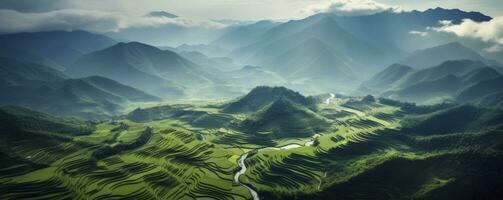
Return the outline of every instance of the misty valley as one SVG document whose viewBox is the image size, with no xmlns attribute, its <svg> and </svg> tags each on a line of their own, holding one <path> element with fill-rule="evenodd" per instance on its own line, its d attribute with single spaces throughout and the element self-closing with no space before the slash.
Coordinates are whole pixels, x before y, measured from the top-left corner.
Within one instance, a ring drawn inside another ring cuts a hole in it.
<svg viewBox="0 0 503 200">
<path fill-rule="evenodd" d="M 503 199 L 503 44 L 502 39 L 484 39 L 466 36 L 479 30 L 487 36 L 493 31 L 503 30 L 503 25 L 490 28 L 483 27 L 500 22 L 502 18 L 458 9 L 433 8 L 425 10 L 398 11 L 390 9 L 364 14 L 352 14 L 324 11 L 296 19 L 239 21 L 212 20 L 199 22 L 164 11 L 149 12 L 138 17 L 142 24 L 108 31 L 55 28 L 54 24 L 45 25 L 43 30 L 1 32 L 8 29 L 0 28 L 0 199 L 227 199 L 232 200 L 289 199 Z M 477 27 L 475 31 L 456 32 L 465 26 Z M 28 15 L 37 15 L 30 12 L 14 11 Z"/>
</svg>

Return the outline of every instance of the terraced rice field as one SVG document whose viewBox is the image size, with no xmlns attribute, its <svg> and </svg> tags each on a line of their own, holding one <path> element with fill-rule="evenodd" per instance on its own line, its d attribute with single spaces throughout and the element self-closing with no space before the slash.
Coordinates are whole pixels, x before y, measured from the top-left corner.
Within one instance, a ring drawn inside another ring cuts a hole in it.
<svg viewBox="0 0 503 200">
<path fill-rule="evenodd" d="M 1 144 L 0 183 L 0 199 L 222 199 L 253 199 L 249 189 L 256 191 L 259 199 L 323 198 L 376 198 L 380 195 L 401 195 L 413 198 L 420 198 L 431 194 L 439 188 L 456 183 L 454 176 L 446 176 L 439 172 L 426 175 L 415 184 L 414 188 L 405 188 L 403 193 L 397 193 L 396 188 L 384 185 L 381 189 L 372 189 L 370 193 L 361 189 L 366 184 L 385 184 L 375 177 L 402 164 L 412 173 L 420 173 L 413 166 L 417 164 L 429 167 L 438 160 L 447 165 L 460 161 L 470 164 L 470 155 L 486 156 L 488 161 L 495 159 L 482 148 L 484 143 L 502 137 L 496 132 L 462 134 L 426 135 L 406 134 L 400 127 L 401 120 L 408 115 L 399 108 L 376 103 L 349 107 L 342 101 L 319 104 L 318 114 L 330 122 L 329 131 L 321 132 L 310 142 L 311 138 L 272 138 L 269 133 L 250 133 L 236 125 L 247 118 L 241 114 L 226 114 L 217 109 L 201 106 L 183 107 L 190 110 L 178 116 L 154 121 L 136 122 L 125 119 L 97 124 L 97 129 L 92 134 L 70 137 L 55 135 L 33 134 L 40 138 L 35 142 L 21 139 Z M 244 153 L 249 153 L 244 163 L 247 168 L 236 183 L 234 176 L 239 171 L 238 160 Z M 294 144 L 296 148 L 275 149 L 265 147 L 276 147 Z M 353 195 L 346 196 L 338 191 L 354 191 Z M 392 181 L 398 181 L 402 179 L 391 177 Z M 361 181 L 362 177 L 372 182 Z"/>
</svg>

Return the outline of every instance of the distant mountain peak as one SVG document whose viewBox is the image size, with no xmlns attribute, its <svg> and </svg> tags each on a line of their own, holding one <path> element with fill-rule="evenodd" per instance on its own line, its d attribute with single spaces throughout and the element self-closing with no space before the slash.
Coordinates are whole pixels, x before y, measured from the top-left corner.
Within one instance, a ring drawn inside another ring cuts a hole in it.
<svg viewBox="0 0 503 200">
<path fill-rule="evenodd" d="M 159 17 L 174 18 L 178 18 L 179 16 L 173 14 L 165 11 L 153 11 L 149 13 L 145 16 L 152 17 Z"/>
</svg>

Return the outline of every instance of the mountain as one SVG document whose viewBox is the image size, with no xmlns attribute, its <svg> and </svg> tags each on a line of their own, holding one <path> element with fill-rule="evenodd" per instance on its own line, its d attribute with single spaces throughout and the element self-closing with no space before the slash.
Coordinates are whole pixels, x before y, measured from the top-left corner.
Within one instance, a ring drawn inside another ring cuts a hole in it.
<svg viewBox="0 0 503 200">
<path fill-rule="evenodd" d="M 61 72 L 51 68 L 44 66 L 36 64 L 18 61 L 13 59 L 5 58 L 0 57 L 0 85 L 4 86 L 29 85 L 37 84 L 41 82 L 47 82 L 62 81 L 68 77 Z"/>
<path fill-rule="evenodd" d="M 40 110 L 55 114 L 75 116 L 93 119 L 102 118 L 117 114 L 122 111 L 127 103 L 134 102 L 139 102 L 158 101 L 160 99 L 136 89 L 106 78 L 94 76 L 77 79 L 68 79 L 63 73 L 45 66 L 29 63 L 20 62 L 15 60 L 4 58 L 0 58 L 0 91 L 3 95 L 0 96 L 0 105 L 18 105 Z"/>
<path fill-rule="evenodd" d="M 479 61 L 461 60 L 456 61 L 447 61 L 437 66 L 421 70 L 416 71 L 406 76 L 398 82 L 397 88 L 402 88 L 416 84 L 423 81 L 431 81 L 450 75 L 460 76 L 479 68 L 486 67 L 486 65 Z"/>
<path fill-rule="evenodd" d="M 313 38 L 307 40 L 276 58 L 269 65 L 271 70 L 279 74 L 289 80 L 294 80 L 305 79 L 308 81 L 318 80 L 323 78 L 327 79 L 331 82 L 346 83 L 356 79 L 354 73 L 353 75 L 351 60 L 342 53 L 330 48 L 318 39 Z"/>
<path fill-rule="evenodd" d="M 271 63 L 281 55 L 309 39 L 314 38 L 318 39 L 330 48 L 342 53 L 352 61 L 356 66 L 351 66 L 353 71 L 363 78 L 368 78 L 366 74 L 377 72 L 390 63 L 404 57 L 408 51 L 424 48 L 426 41 L 419 42 L 418 36 L 409 33 L 413 30 L 421 31 L 429 27 L 437 27 L 440 20 L 450 20 L 457 24 L 466 18 L 476 21 L 487 21 L 492 19 L 480 13 L 465 12 L 460 10 L 451 10 L 438 8 L 422 12 L 416 11 L 396 13 L 392 12 L 384 12 L 366 16 L 339 16 L 328 13 L 318 14 L 299 20 L 294 20 L 274 26 L 250 42 L 234 49 L 230 56 L 240 63 L 246 63 L 261 66 L 268 68 Z M 435 43 L 427 45 L 433 46 L 445 40 L 439 39 L 431 39 Z"/>
<path fill-rule="evenodd" d="M 74 77 L 82 77 L 96 75 L 103 76 L 120 82 L 124 84 L 130 85 L 160 96 L 179 96 L 183 94 L 181 87 L 200 87 L 219 80 L 199 66 L 173 52 L 167 50 L 163 51 L 155 47 L 140 43 L 133 42 L 131 43 L 120 43 L 106 49 L 88 54 L 82 57 L 65 72 Z"/>
<path fill-rule="evenodd" d="M 55 114 L 67 116 L 72 116 L 89 119 L 104 119 L 119 114 L 125 110 L 127 104 L 133 102 L 141 102 L 158 101 L 160 99 L 131 87 L 123 85 L 112 80 L 101 77 L 89 77 L 80 79 L 68 79 L 63 81 L 42 83 L 37 86 L 0 86 L 0 91 L 4 94 L 0 99 L 0 105 L 16 105 L 23 106 Z"/>
<path fill-rule="evenodd" d="M 154 17 L 158 17 L 173 18 L 177 18 L 178 16 L 171 13 L 169 13 L 165 11 L 153 11 L 149 13 L 145 16 Z"/>
<path fill-rule="evenodd" d="M 477 22 L 482 22 L 489 21 L 493 18 L 478 12 L 468 12 L 457 9 L 452 9 L 436 8 L 423 11 L 389 12 L 382 12 L 370 15 L 356 16 L 333 16 L 341 27 L 358 37 L 370 42 L 374 45 L 385 49 L 384 51 L 395 55 L 399 57 L 405 55 L 404 52 L 409 52 L 434 46 L 452 41 L 452 37 L 445 37 L 441 35 L 429 34 L 426 37 L 415 34 L 411 34 L 412 31 L 426 32 L 428 27 L 439 27 L 439 21 L 446 20 L 451 21 L 455 24 L 459 24 L 464 19 L 470 19 Z"/>
<path fill-rule="evenodd" d="M 424 69 L 414 69 L 410 67 L 398 64 L 393 65 L 375 75 L 370 79 L 362 84 L 360 88 L 369 92 L 392 98 L 409 101 L 423 102 L 435 102 L 444 100 L 454 98 L 467 89 L 501 76 L 499 72 L 497 71 L 498 67 L 490 67 L 479 61 L 461 60 L 455 61 L 447 61 L 437 66 Z M 490 84 L 478 87 L 487 87 L 491 88 Z M 457 97 L 462 99 L 465 97 Z M 479 89 L 473 89 L 474 91 Z"/>
<path fill-rule="evenodd" d="M 396 94 L 402 99 L 416 101 L 426 101 L 432 99 L 447 99 L 455 95 L 458 90 L 462 87 L 462 81 L 457 77 L 451 74 L 439 79 L 431 81 L 423 81 L 400 90 Z"/>
<path fill-rule="evenodd" d="M 81 31 L 49 31 L 45 32 L 20 33 L 0 35 L 0 52 L 4 52 L 1 56 L 8 56 L 23 61 L 39 63 L 37 60 L 41 60 L 39 64 L 44 64 L 53 63 L 47 66 L 53 66 L 60 69 L 69 65 L 75 61 L 76 59 L 84 54 L 110 46 L 116 43 L 114 40 L 102 35 Z M 20 52 L 25 55 L 19 55 L 12 53 L 4 53 L 14 51 Z M 7 47 L 7 51 L 3 49 Z"/>
<path fill-rule="evenodd" d="M 337 57 L 348 57 L 356 65 L 352 66 L 353 71 L 358 71 L 368 70 L 375 71 L 374 66 L 378 66 L 387 56 L 382 53 L 379 49 L 371 45 L 367 42 L 356 37 L 340 27 L 336 21 L 330 17 L 324 17 L 313 23 L 304 22 L 309 25 L 296 32 L 289 33 L 275 41 L 268 42 L 270 39 L 260 42 L 265 44 L 260 48 L 255 51 L 248 60 L 248 62 L 261 66 L 274 68 L 273 64 L 278 64 L 278 61 L 283 60 L 279 57 L 290 51 L 297 51 L 291 49 L 302 48 L 304 42 L 315 44 L 316 39 L 333 51 L 340 52 Z M 339 65 L 339 63 L 328 63 L 334 65 Z M 311 52 L 310 56 L 317 52 Z M 309 60 L 308 56 L 305 60 Z M 284 62 L 280 64 L 286 65 Z M 364 68 L 361 66 L 369 66 Z"/>
<path fill-rule="evenodd" d="M 285 99 L 297 104 L 307 107 L 311 109 L 316 109 L 316 103 L 315 99 L 310 97 L 306 97 L 297 92 L 288 89 L 284 87 L 273 87 L 261 86 L 253 89 L 245 96 L 240 98 L 235 101 L 228 104 L 224 105 L 223 109 L 225 112 L 236 113 L 246 113 L 255 112 L 261 109 L 279 99 Z"/>
<path fill-rule="evenodd" d="M 286 98 L 279 98 L 263 108 L 253 115 L 242 122 L 242 126 L 248 131 L 252 133 L 261 132 L 271 132 L 274 138 L 297 137 L 307 137 L 311 136 L 315 133 L 326 130 L 329 124 L 326 119 L 300 104 L 297 104 Z"/>
<path fill-rule="evenodd" d="M 377 74 L 362 84 L 362 86 L 381 92 L 385 90 L 402 89 L 424 81 L 433 81 L 451 75 L 460 76 L 479 68 L 488 67 L 480 61 L 462 60 L 458 60 L 456 61 L 447 61 L 437 66 L 424 69 L 414 69 L 408 66 L 397 64 L 392 65 Z"/>
<path fill-rule="evenodd" d="M 480 61 L 485 64 L 489 66 L 503 66 L 496 61 L 487 59 L 483 57 L 479 54 L 473 50 L 457 42 L 456 42 L 446 44 L 426 49 L 417 51 L 411 55 L 398 62 L 398 63 L 410 66 L 414 68 L 421 69 L 436 66 L 444 62 L 452 60 L 467 60 Z"/>
<path fill-rule="evenodd" d="M 393 64 L 373 76 L 362 84 L 363 87 L 371 88 L 379 90 L 389 89 L 387 88 L 393 85 L 398 81 L 413 71 L 414 71 L 414 69 L 408 66 L 397 64 Z"/>
</svg>

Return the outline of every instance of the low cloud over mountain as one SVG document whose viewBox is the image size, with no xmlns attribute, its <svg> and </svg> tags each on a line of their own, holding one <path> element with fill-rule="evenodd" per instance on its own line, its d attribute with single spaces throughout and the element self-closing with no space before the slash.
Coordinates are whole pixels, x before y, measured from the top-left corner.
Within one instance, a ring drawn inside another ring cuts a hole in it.
<svg viewBox="0 0 503 200">
<path fill-rule="evenodd" d="M 400 6 L 393 6 L 377 2 L 373 0 L 332 0 L 332 1 L 315 4 L 311 5 L 306 10 L 300 11 L 307 14 L 322 13 L 334 13 L 341 16 L 356 16 L 373 14 L 386 11 L 399 12 L 403 10 Z"/>
<path fill-rule="evenodd" d="M 208 20 L 197 20 L 180 17 L 178 18 L 173 18 L 161 16 L 142 15 L 120 12 L 109 12 L 98 10 L 74 9 L 67 9 L 53 10 L 45 12 L 25 12 L 9 9 L 0 9 L 0 33 L 27 32 L 57 30 L 84 30 L 96 32 L 116 32 L 126 28 L 143 27 L 156 27 L 170 25 L 186 27 L 221 28 L 225 26 L 220 23 Z"/>
<path fill-rule="evenodd" d="M 479 39 L 485 42 L 493 43 L 492 47 L 485 50 L 492 52 L 503 50 L 503 16 L 493 18 L 491 21 L 483 22 L 476 22 L 469 19 L 465 19 L 461 24 L 454 24 L 447 21 L 443 22 L 441 27 L 433 29 L 437 31 L 452 33 L 460 37 L 467 37 Z"/>
</svg>

